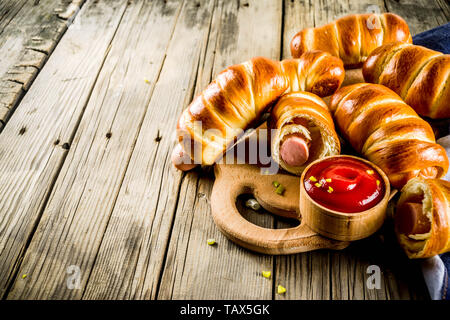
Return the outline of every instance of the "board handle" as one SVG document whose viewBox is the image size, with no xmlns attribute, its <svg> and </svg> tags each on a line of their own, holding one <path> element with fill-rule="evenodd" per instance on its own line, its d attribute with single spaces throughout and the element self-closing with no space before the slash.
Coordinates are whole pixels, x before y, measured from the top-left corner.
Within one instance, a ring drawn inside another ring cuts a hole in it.
<svg viewBox="0 0 450 320">
<path fill-rule="evenodd" d="M 241 165 L 215 165 L 216 178 L 211 195 L 211 202 L 212 216 L 219 230 L 238 245 L 257 252 L 277 255 L 298 253 L 327 248 L 334 249 L 342 249 L 348 246 L 349 242 L 338 241 L 323 237 L 311 230 L 305 223 L 301 222 L 301 217 L 298 209 L 299 195 L 299 177 L 294 177 L 290 175 L 277 175 L 278 183 L 290 186 L 283 195 L 276 194 L 275 189 L 272 185 L 273 176 L 267 175 L 261 175 L 258 171 L 253 174 L 248 174 L 249 167 L 245 168 L 247 174 L 243 175 Z M 277 215 L 299 219 L 300 223 L 297 227 L 282 229 L 270 229 L 258 226 L 243 218 L 236 206 L 236 199 L 240 194 L 251 193 L 265 209 Z M 260 170 L 256 166 L 254 170 Z"/>
</svg>

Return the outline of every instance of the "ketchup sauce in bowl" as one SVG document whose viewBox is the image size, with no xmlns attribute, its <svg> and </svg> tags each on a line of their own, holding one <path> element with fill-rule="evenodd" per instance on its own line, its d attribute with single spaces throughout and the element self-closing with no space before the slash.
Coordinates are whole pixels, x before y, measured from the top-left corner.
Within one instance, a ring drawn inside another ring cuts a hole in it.
<svg viewBox="0 0 450 320">
<path fill-rule="evenodd" d="M 336 211 L 348 213 L 362 212 L 374 206 L 380 202 L 384 196 L 385 192 L 385 184 L 382 177 L 374 167 L 357 159 L 349 157 L 342 156 L 337 158 L 329 158 L 314 164 L 306 173 L 304 179 L 304 186 L 309 196 L 315 201 L 325 207 Z"/>
<path fill-rule="evenodd" d="M 374 164 L 364 159 L 352 156 L 340 155 L 328 157 L 314 161 L 303 172 L 300 183 L 300 213 L 304 222 L 314 231 L 329 238 L 344 241 L 358 240 L 369 236 L 378 230 L 382 225 L 386 216 L 386 210 L 390 195 L 390 186 L 388 178 L 384 172 Z"/>
</svg>

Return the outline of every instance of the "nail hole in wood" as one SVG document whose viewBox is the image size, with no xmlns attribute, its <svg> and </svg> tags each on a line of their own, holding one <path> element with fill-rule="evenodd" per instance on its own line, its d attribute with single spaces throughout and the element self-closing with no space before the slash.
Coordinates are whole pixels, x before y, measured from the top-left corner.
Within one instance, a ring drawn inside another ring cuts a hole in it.
<svg viewBox="0 0 450 320">
<path fill-rule="evenodd" d="M 157 135 L 155 139 L 155 142 L 160 142 L 162 138 L 161 134 L 160 136 L 160 132 L 158 129 L 157 134 Z"/>
<path fill-rule="evenodd" d="M 63 149 L 68 150 L 70 149 L 70 145 L 68 143 L 64 143 L 62 146 Z"/>
<path fill-rule="evenodd" d="M 60 141 L 58 138 L 54 143 L 55 146 L 59 144 L 60 142 Z"/>
<path fill-rule="evenodd" d="M 111 138 L 112 134 L 113 133 L 109 132 L 107 133 L 106 134 L 106 138 L 109 139 Z"/>
<path fill-rule="evenodd" d="M 26 127 L 22 127 L 19 131 L 19 135 L 23 135 L 26 131 Z"/>
</svg>

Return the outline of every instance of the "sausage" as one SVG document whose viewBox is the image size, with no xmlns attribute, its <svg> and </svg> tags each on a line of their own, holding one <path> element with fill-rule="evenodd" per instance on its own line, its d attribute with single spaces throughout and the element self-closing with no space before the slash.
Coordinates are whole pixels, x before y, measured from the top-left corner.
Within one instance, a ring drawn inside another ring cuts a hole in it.
<svg viewBox="0 0 450 320">
<path fill-rule="evenodd" d="M 178 143 L 173 150 L 171 158 L 173 165 L 179 170 L 184 171 L 188 171 L 196 167 L 197 165 L 193 163 L 193 161 L 184 151 L 181 145 Z"/>
<path fill-rule="evenodd" d="M 296 167 L 304 164 L 308 160 L 309 154 L 309 147 L 307 142 L 305 138 L 300 134 L 296 133 L 292 134 L 286 136 L 280 147 L 280 155 L 282 159 L 287 165 Z"/>
<path fill-rule="evenodd" d="M 431 225 L 429 220 L 423 212 L 422 203 L 412 202 L 406 202 L 401 205 L 397 207 L 395 218 L 395 223 L 398 231 L 406 235 L 424 234 L 430 231 Z"/>
</svg>

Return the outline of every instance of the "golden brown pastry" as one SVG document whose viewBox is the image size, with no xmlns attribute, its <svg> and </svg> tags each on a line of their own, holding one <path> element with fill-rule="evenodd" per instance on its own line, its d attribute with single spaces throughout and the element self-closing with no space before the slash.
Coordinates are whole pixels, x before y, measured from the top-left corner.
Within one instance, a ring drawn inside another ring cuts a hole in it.
<svg viewBox="0 0 450 320">
<path fill-rule="evenodd" d="M 407 43 L 412 43 L 412 38 L 408 26 L 402 18 L 392 13 L 385 13 L 381 14 L 354 14 L 343 17 L 320 27 L 303 29 L 294 36 L 291 42 L 291 53 L 294 58 L 301 56 L 304 52 L 314 50 L 321 50 L 329 53 L 342 59 L 346 68 L 353 68 L 360 67 L 370 53 L 379 46 L 387 43 L 399 41 Z"/>
<path fill-rule="evenodd" d="M 281 62 L 262 57 L 257 57 L 241 64 L 231 66 L 220 73 L 214 81 L 210 83 L 202 93 L 196 97 L 180 116 L 177 127 L 178 140 L 182 147 L 176 147 L 172 156 L 173 161 L 176 167 L 182 170 L 190 170 L 194 165 L 185 163 L 186 153 L 198 164 L 211 165 L 217 160 L 245 129 L 252 127 L 260 117 L 283 93 L 293 91 L 310 91 L 321 96 L 329 95 L 339 88 L 344 78 L 344 68 L 341 60 L 327 53 L 315 51 L 306 53 L 298 59 L 288 59 Z"/>
<path fill-rule="evenodd" d="M 450 251 L 450 182 L 439 179 L 430 179 L 414 178 L 403 187 L 402 192 L 397 205 L 397 209 L 394 217 L 396 234 L 400 244 L 404 249 L 409 258 L 425 258 Z"/>
<path fill-rule="evenodd" d="M 297 175 L 301 174 L 308 164 L 317 159 L 328 156 L 335 155 L 340 153 L 340 143 L 334 127 L 333 119 L 324 101 L 316 95 L 306 92 L 296 92 L 283 95 L 271 111 L 268 128 L 276 130 L 271 140 L 271 151 L 273 159 L 283 168 L 289 172 Z"/>
<path fill-rule="evenodd" d="M 392 185 L 397 188 L 401 188 L 407 181 L 415 177 L 434 178 L 441 178 L 448 170 L 449 162 L 444 148 L 435 143 L 435 136 L 429 124 L 420 118 L 414 110 L 410 107 L 395 93 L 386 87 L 376 84 L 362 83 L 344 87 L 337 91 L 331 98 L 330 107 L 342 135 L 353 147 L 357 151 L 381 168 L 387 175 Z"/>
<path fill-rule="evenodd" d="M 363 65 L 363 74 L 365 81 L 385 85 L 394 91 L 420 115 L 436 119 L 450 117 L 450 55 L 445 55 L 439 52 L 420 46 L 396 42 L 382 46 L 374 50 Z"/>
</svg>

